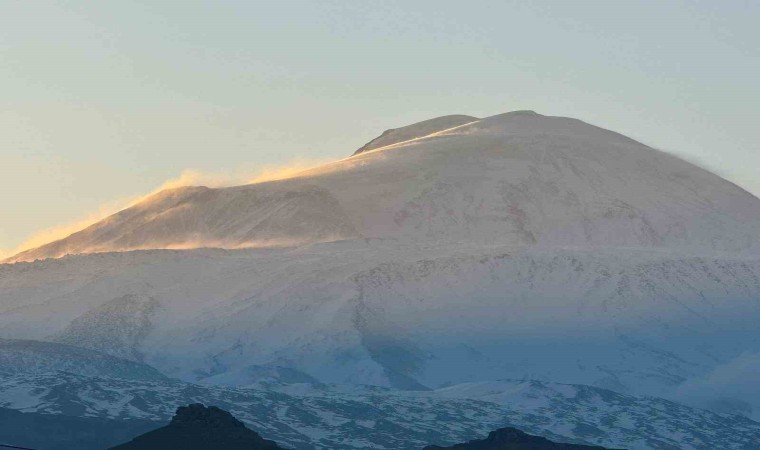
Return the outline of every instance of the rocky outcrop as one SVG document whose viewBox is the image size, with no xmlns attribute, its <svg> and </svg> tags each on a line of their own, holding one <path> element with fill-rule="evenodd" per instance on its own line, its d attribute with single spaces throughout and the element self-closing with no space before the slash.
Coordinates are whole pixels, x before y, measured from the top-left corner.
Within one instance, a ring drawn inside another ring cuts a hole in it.
<svg viewBox="0 0 760 450">
<path fill-rule="evenodd" d="M 273 450 L 281 448 L 273 441 L 264 439 L 257 433 L 247 428 L 244 423 L 238 420 L 228 412 L 213 406 L 206 407 L 202 404 L 191 404 L 185 407 L 179 407 L 169 425 L 139 436 L 127 443 L 112 448 L 111 450 L 157 450 L 172 449 L 195 450 L 221 449 L 230 450 Z"/>
<path fill-rule="evenodd" d="M 531 435 L 514 428 L 508 427 L 492 431 L 486 439 L 480 440 L 474 440 L 448 447 L 443 447 L 432 445 L 427 447 L 423 450 L 443 450 L 447 449 L 454 450 L 608 450 L 603 447 L 561 443 L 557 443 L 549 440 L 543 437 Z"/>
</svg>

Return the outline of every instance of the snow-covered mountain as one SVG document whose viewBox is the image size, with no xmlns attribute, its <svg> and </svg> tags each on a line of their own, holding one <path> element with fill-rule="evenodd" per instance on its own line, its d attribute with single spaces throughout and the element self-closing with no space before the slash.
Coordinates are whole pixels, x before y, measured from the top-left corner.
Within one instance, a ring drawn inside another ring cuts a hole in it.
<svg viewBox="0 0 760 450">
<path fill-rule="evenodd" d="M 527 381 L 505 381 L 457 386 L 430 392 L 405 392 L 375 387 L 315 386 L 307 384 L 238 388 L 194 385 L 180 382 L 142 382 L 60 373 L 8 376 L 0 374 L 0 406 L 31 412 L 106 419 L 168 421 L 178 406 L 199 402 L 224 408 L 268 439 L 273 439 L 287 448 L 306 449 L 367 449 L 418 450 L 430 443 L 450 444 L 483 436 L 495 428 L 511 426 L 559 441 L 638 450 L 663 449 L 753 449 L 760 447 L 760 424 L 740 416 L 731 416 L 683 406 L 663 399 L 625 395 L 594 387 Z"/>
<path fill-rule="evenodd" d="M 468 116 L 447 116 L 387 132 L 362 148 L 352 157 L 313 169 L 286 180 L 220 189 L 197 187 L 167 190 L 62 240 L 19 254 L 10 260 L 30 260 L 73 253 L 153 248 L 226 247 L 299 244 L 358 238 L 389 238 L 437 243 L 468 242 L 540 246 L 616 246 L 742 252 L 760 249 L 760 200 L 727 181 L 696 166 L 612 132 L 573 119 L 544 116 L 525 110 L 478 120 Z"/>
<path fill-rule="evenodd" d="M 347 158 L 280 181 L 217 189 L 194 187 L 165 191 L 69 237 L 17 256 L 17 261 L 75 253 L 102 252 L 0 266 L 0 338 L 48 341 L 81 347 L 154 367 L 166 375 L 205 385 L 242 386 L 270 377 L 284 381 L 360 384 L 419 390 L 508 378 L 588 385 L 636 395 L 653 395 L 760 419 L 760 386 L 754 375 L 760 364 L 760 200 L 714 174 L 618 134 L 577 121 L 522 111 L 481 119 L 452 115 L 388 132 Z M 478 433 L 504 424 L 489 424 Z"/>
</svg>

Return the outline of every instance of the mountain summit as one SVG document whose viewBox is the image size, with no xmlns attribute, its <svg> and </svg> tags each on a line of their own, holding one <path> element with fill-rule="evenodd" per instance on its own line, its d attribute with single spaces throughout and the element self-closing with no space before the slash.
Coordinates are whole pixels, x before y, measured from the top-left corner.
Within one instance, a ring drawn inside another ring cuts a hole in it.
<svg viewBox="0 0 760 450">
<path fill-rule="evenodd" d="M 66 238 L 14 256 L 9 261 L 33 260 L 70 254 L 160 248 L 288 246 L 360 238 L 385 238 L 441 243 L 450 242 L 499 243 L 520 246 L 561 247 L 633 247 L 740 252 L 760 249 L 760 200 L 727 181 L 696 166 L 621 135 L 574 119 L 544 116 L 531 111 L 518 111 L 481 119 L 459 115 L 442 117 L 387 131 L 355 152 L 353 157 L 308 170 L 289 179 L 218 189 L 190 187 L 164 191 Z"/>
</svg>

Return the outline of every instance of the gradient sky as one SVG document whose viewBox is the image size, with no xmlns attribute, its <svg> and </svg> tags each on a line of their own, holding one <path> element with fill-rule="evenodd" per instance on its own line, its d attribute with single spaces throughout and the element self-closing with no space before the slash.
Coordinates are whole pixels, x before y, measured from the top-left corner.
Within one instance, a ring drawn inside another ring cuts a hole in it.
<svg viewBox="0 0 760 450">
<path fill-rule="evenodd" d="M 698 1 L 395 1 L 120 1 L 116 2 L 4 0 L 0 6 L 0 250 L 11 251 L 32 234 L 109 212 L 193 168 L 203 174 L 196 182 L 240 181 L 278 165 L 297 165 L 343 157 L 385 129 L 455 112 L 481 116 L 528 108 L 543 114 L 570 116 L 625 134 L 649 145 L 685 156 L 760 196 L 760 2 L 752 0 Z"/>
</svg>

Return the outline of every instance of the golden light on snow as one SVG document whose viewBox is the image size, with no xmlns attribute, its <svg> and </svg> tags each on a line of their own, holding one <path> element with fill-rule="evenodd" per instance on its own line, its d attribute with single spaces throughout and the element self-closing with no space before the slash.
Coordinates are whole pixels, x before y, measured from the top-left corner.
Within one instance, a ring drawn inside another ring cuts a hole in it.
<svg viewBox="0 0 760 450">
<path fill-rule="evenodd" d="M 296 177 L 303 172 L 310 170 L 327 163 L 331 162 L 331 160 L 300 159 L 296 159 L 284 164 L 266 166 L 256 175 L 247 181 L 250 183 L 256 183 L 280 180 Z"/>
<path fill-rule="evenodd" d="M 13 250 L 5 252 L 0 252 L 0 260 L 27 250 L 67 237 L 92 225 L 121 210 L 130 207 L 145 198 L 139 195 L 138 197 L 129 197 L 109 202 L 98 207 L 96 210 L 66 224 L 61 225 L 42 230 L 31 235 Z"/>
<path fill-rule="evenodd" d="M 146 195 L 128 197 L 106 203 L 100 206 L 94 211 L 86 214 L 66 224 L 46 229 L 32 234 L 14 249 L 0 250 L 0 260 L 10 257 L 24 251 L 38 247 L 65 238 L 94 224 L 120 211 L 145 201 L 164 190 L 192 186 L 204 186 L 216 188 L 288 179 L 308 170 L 313 169 L 330 161 L 302 158 L 297 158 L 282 164 L 266 165 L 253 174 L 233 176 L 223 173 L 217 173 L 192 169 L 184 169 L 179 176 L 168 180 Z M 188 249 L 204 247 L 247 248 L 284 246 L 293 244 L 293 242 L 251 242 L 244 244 L 233 245 L 205 240 L 197 240 L 161 247 L 168 249 Z M 90 252 L 95 252 L 99 249 L 91 249 Z"/>
</svg>

